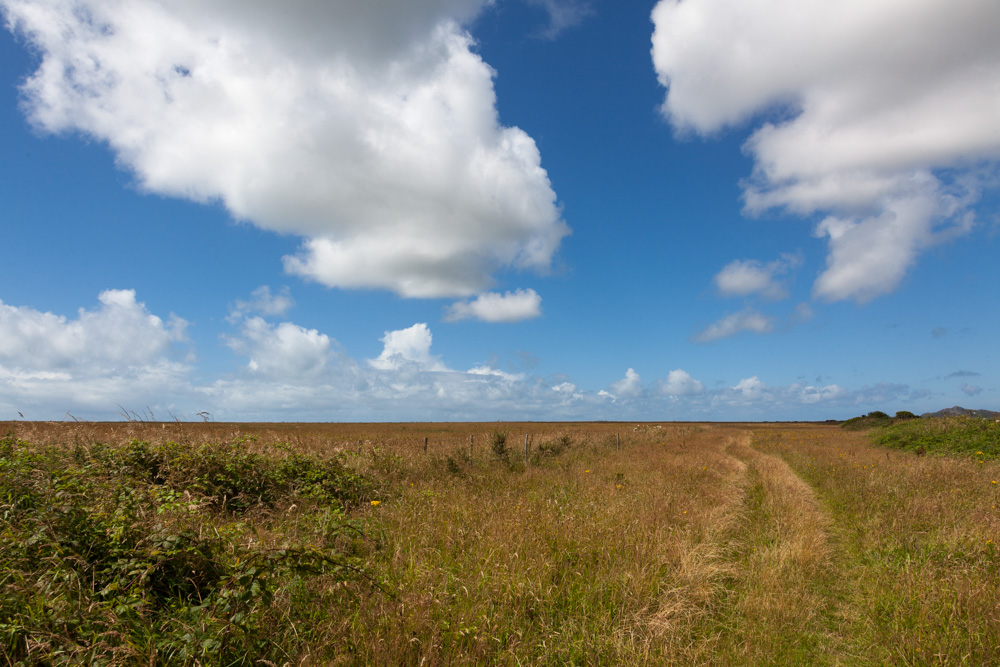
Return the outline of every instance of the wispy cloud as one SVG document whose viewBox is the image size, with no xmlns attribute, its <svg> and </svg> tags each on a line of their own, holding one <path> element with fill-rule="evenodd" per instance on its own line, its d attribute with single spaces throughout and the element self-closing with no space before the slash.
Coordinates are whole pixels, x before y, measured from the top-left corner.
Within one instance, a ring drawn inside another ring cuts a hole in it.
<svg viewBox="0 0 1000 667">
<path fill-rule="evenodd" d="M 547 27 L 539 34 L 546 39 L 556 39 L 562 32 L 579 24 L 588 17 L 592 16 L 595 12 L 590 2 L 583 0 L 524 0 L 529 4 L 541 8 L 547 13 L 549 21 Z"/>
<path fill-rule="evenodd" d="M 295 304 L 288 286 L 283 286 L 276 294 L 272 293 L 269 286 L 263 285 L 252 291 L 250 300 L 237 299 L 232 306 L 229 317 L 229 321 L 237 321 L 242 317 L 248 314 L 256 314 L 268 317 L 285 315 Z"/>
<path fill-rule="evenodd" d="M 768 333 L 774 329 L 775 323 L 774 319 L 752 309 L 746 309 L 733 313 L 710 325 L 693 337 L 694 342 L 706 343 L 734 336 L 745 331 L 761 334 Z"/>
</svg>

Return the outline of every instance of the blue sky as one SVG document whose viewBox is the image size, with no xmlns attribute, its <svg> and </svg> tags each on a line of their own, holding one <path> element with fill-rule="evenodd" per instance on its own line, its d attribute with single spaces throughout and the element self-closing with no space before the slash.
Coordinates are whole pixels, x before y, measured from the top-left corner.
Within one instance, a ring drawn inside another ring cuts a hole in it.
<svg viewBox="0 0 1000 667">
<path fill-rule="evenodd" d="M 991 0 L 932 1 L 698 0 L 617 3 L 594 0 L 428 0 L 353 4 L 120 1 L 0 0 L 6 29 L 0 33 L 0 231 L 5 270 L 0 285 L 0 419 L 120 419 L 122 411 L 185 419 L 358 421 L 567 419 L 762 420 L 843 418 L 873 410 L 923 412 L 953 405 L 999 409 L 997 364 L 1000 114 L 1000 8 Z"/>
</svg>

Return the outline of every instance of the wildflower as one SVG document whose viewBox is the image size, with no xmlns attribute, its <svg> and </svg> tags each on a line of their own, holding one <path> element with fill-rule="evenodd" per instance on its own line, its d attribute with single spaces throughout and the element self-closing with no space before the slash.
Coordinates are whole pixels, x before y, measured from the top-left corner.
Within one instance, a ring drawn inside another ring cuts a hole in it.
<svg viewBox="0 0 1000 667">
<path fill-rule="evenodd" d="M 376 507 L 380 505 L 381 504 L 380 501 L 376 500 L 372 500 L 370 503 L 372 507 Z"/>
<path fill-rule="evenodd" d="M 997 485 L 997 481 L 996 480 L 992 480 L 991 483 L 995 485 L 996 483 Z"/>
<path fill-rule="evenodd" d="M 622 485 L 621 484 L 617 484 L 616 487 L 620 489 L 621 487 L 622 489 Z"/>
<path fill-rule="evenodd" d="M 587 470 L 586 468 L 585 473 L 589 473 L 591 472 L 588 468 Z"/>
</svg>

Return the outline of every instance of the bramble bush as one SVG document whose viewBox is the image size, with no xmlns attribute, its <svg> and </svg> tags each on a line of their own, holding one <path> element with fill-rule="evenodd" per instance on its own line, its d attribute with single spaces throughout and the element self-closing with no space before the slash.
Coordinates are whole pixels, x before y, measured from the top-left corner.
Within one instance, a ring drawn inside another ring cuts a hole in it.
<svg viewBox="0 0 1000 667">
<path fill-rule="evenodd" d="M 96 444 L 71 448 L 35 447 L 10 435 L 0 440 L 0 651 L 11 665 L 150 664 L 252 665 L 267 659 L 280 665 L 293 643 L 308 635 L 308 623 L 294 633 L 274 623 L 277 594 L 310 587 L 310 581 L 377 583 L 367 578 L 361 559 L 340 547 L 366 538 L 356 522 L 346 519 L 343 509 L 363 502 L 373 490 L 367 480 L 347 469 L 341 459 L 291 455 L 275 446 L 275 456 L 247 452 L 244 441 L 198 446 L 133 440 L 124 445 Z M 267 546 L 263 539 L 242 539 L 255 529 L 247 516 L 267 517 L 269 510 L 295 505 L 315 509 L 299 542 Z"/>
</svg>

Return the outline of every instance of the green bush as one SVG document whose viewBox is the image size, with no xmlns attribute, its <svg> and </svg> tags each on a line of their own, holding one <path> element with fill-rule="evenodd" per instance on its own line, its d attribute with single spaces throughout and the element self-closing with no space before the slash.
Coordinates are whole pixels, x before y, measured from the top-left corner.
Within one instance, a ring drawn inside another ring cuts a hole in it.
<svg viewBox="0 0 1000 667">
<path fill-rule="evenodd" d="M 261 661 L 281 664 L 288 651 L 281 645 L 306 629 L 275 628 L 267 623 L 278 590 L 300 589 L 315 576 L 341 582 L 365 577 L 361 561 L 341 548 L 349 532 L 351 540 L 367 539 L 355 523 L 344 518 L 338 508 L 361 502 L 371 491 L 371 483 L 346 468 L 340 459 L 287 454 L 278 446 L 273 456 L 247 452 L 240 442 L 199 446 L 133 441 L 121 446 L 99 445 L 72 448 L 34 447 L 9 435 L 0 441 L 0 653 L 11 665 L 146 664 L 155 664 L 256 665 Z M 278 502 L 305 504 L 323 511 L 321 519 L 308 519 L 302 524 L 314 531 L 309 541 L 265 549 L 259 540 L 242 539 L 247 524 L 239 516 L 251 509 L 274 507 Z"/>
<path fill-rule="evenodd" d="M 509 449 L 507 443 L 509 434 L 506 428 L 497 428 L 493 430 L 490 438 L 491 448 L 495 456 L 501 460 L 506 462 L 509 458 Z"/>
</svg>

